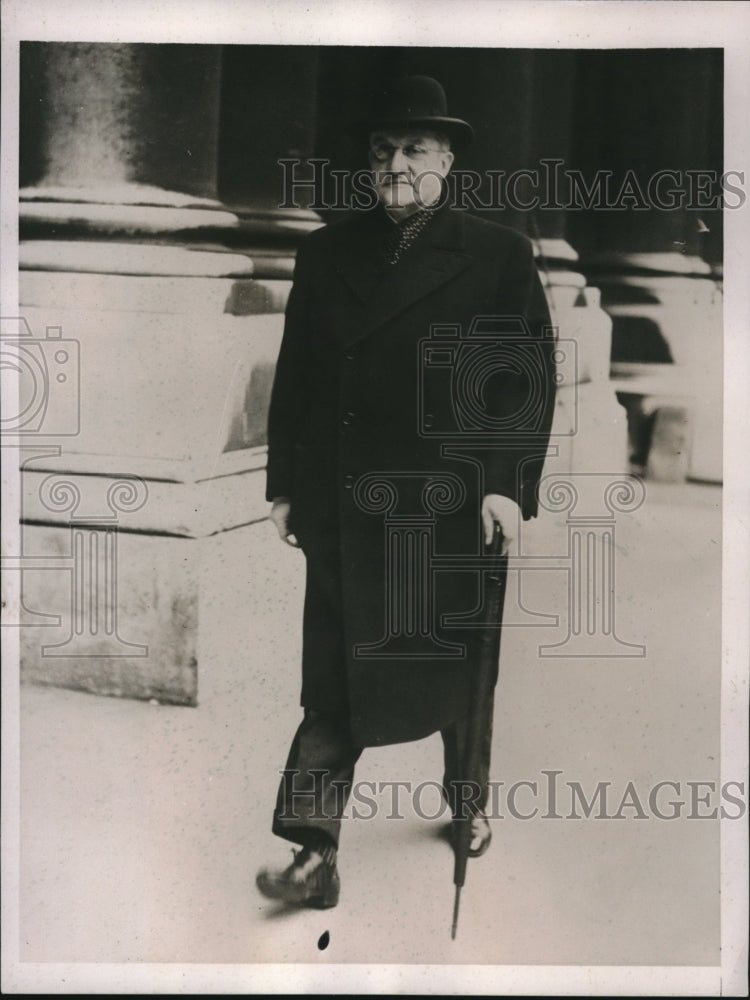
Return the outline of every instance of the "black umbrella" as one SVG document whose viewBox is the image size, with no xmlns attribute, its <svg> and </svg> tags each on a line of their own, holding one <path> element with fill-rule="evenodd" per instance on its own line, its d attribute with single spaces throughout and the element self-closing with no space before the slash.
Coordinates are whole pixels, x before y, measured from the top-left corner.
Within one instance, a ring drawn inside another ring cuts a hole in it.
<svg viewBox="0 0 750 1000">
<path fill-rule="evenodd" d="M 500 624 L 503 606 L 507 573 L 507 555 L 502 554 L 503 536 L 500 526 L 496 524 L 488 556 L 490 562 L 488 570 L 485 574 L 485 607 L 486 611 L 485 626 L 482 631 L 475 682 L 470 703 L 466 733 L 466 745 L 463 760 L 463 780 L 478 783 L 479 765 L 483 734 L 481 729 L 492 716 L 481 709 L 491 704 L 494 694 L 494 688 L 500 648 Z M 461 815 L 454 820 L 454 849 L 455 853 L 454 874 L 455 895 L 451 933 L 452 940 L 456 937 L 461 890 L 465 882 L 467 862 L 471 843 L 471 813 L 462 802 L 462 811 L 469 815 Z"/>
</svg>

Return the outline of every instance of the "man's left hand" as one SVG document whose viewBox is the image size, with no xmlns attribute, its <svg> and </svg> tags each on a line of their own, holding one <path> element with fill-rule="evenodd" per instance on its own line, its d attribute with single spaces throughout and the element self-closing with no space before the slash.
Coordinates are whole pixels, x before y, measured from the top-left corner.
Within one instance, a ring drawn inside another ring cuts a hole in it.
<svg viewBox="0 0 750 1000">
<path fill-rule="evenodd" d="M 484 497 L 481 513 L 486 545 L 490 545 L 493 537 L 495 523 L 499 525 L 503 534 L 503 554 L 507 554 L 511 548 L 515 548 L 522 516 L 519 506 L 511 498 L 496 494 L 489 494 Z"/>
</svg>

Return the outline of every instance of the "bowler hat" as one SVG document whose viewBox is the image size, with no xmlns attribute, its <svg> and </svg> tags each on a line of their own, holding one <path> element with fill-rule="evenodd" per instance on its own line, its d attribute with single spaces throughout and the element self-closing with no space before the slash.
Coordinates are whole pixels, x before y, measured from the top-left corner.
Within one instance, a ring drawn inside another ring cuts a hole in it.
<svg viewBox="0 0 750 1000">
<path fill-rule="evenodd" d="M 473 129 L 466 121 L 448 116 L 446 94 L 441 84 L 431 77 L 418 75 L 403 78 L 376 94 L 368 117 L 353 123 L 357 132 L 367 131 L 424 128 L 445 133 L 451 142 L 453 149 L 468 145 L 473 140 Z"/>
</svg>

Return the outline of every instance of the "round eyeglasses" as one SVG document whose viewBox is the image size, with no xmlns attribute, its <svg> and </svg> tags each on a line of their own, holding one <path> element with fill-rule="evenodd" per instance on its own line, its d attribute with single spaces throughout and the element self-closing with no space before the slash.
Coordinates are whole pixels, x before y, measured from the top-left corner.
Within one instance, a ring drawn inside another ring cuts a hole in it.
<svg viewBox="0 0 750 1000">
<path fill-rule="evenodd" d="M 375 161 L 382 163 L 391 160 L 400 149 L 405 158 L 412 162 L 419 162 L 425 159 L 430 153 L 441 152 L 439 148 L 424 145 L 420 143 L 408 143 L 401 145 L 394 145 L 388 142 L 378 142 L 370 144 L 370 153 Z"/>
</svg>

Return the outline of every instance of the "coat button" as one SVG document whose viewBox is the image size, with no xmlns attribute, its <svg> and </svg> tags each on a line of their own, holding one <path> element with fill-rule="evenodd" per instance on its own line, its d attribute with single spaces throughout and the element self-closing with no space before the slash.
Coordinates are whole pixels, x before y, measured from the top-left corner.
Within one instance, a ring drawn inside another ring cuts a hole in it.
<svg viewBox="0 0 750 1000">
<path fill-rule="evenodd" d="M 343 484 L 346 489 L 351 489 L 354 484 L 354 477 L 351 475 L 346 475 L 343 480 Z"/>
<path fill-rule="evenodd" d="M 349 352 L 345 354 L 345 359 L 350 362 L 355 360 L 355 356 L 353 353 Z"/>
<path fill-rule="evenodd" d="M 352 424 L 355 414 L 353 411 L 347 411 L 342 418 L 342 424 L 345 426 L 349 426 Z"/>
<path fill-rule="evenodd" d="M 423 426 L 427 429 L 433 428 L 435 419 L 433 414 L 429 413 L 425 413 L 423 421 Z"/>
</svg>

